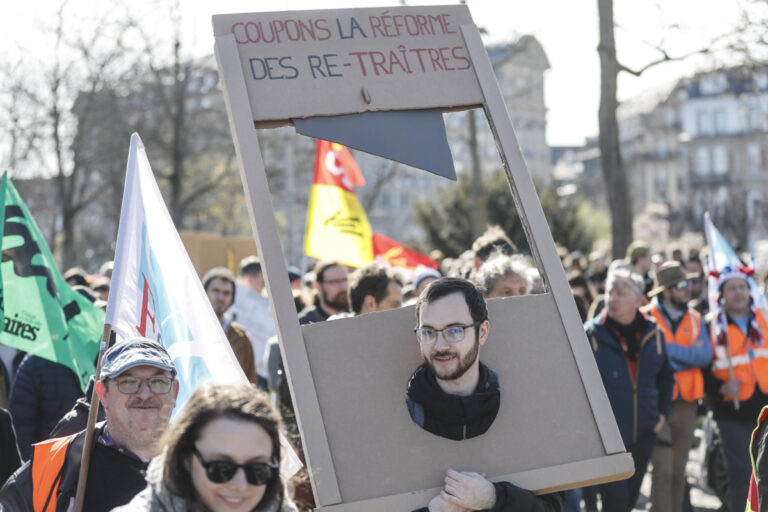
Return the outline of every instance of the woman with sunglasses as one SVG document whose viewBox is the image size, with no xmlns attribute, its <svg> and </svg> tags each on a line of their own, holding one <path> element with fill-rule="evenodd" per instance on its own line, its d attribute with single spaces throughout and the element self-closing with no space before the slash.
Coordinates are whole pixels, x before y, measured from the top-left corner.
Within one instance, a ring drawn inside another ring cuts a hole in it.
<svg viewBox="0 0 768 512">
<path fill-rule="evenodd" d="M 291 512 L 297 510 L 284 495 L 284 490 L 279 473 L 280 447 L 279 437 L 280 419 L 266 395 L 253 387 L 205 384 L 194 392 L 176 421 L 170 425 L 160 442 L 163 447 L 162 453 L 151 462 L 146 475 L 148 486 L 127 505 L 113 511 L 214 512 Z"/>
</svg>

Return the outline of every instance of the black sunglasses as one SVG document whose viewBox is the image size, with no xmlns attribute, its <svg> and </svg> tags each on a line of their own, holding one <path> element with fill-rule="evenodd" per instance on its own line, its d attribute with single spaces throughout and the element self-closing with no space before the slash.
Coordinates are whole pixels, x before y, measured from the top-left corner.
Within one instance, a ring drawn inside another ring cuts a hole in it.
<svg viewBox="0 0 768 512">
<path fill-rule="evenodd" d="M 237 464 L 231 461 L 223 460 L 209 461 L 205 461 L 197 448 L 193 446 L 193 453 L 198 459 L 205 470 L 207 478 L 214 483 L 224 483 L 230 481 L 235 475 L 239 468 L 243 468 L 247 482 L 252 485 L 265 485 L 272 479 L 276 471 L 279 467 L 279 464 L 272 462 L 252 462 L 244 464 Z"/>
</svg>

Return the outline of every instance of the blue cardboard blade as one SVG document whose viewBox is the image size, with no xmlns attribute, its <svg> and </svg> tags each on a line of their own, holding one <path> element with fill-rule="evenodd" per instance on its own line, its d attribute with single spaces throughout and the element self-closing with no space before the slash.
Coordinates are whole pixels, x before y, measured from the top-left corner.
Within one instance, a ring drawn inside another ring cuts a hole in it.
<svg viewBox="0 0 768 512">
<path fill-rule="evenodd" d="M 387 111 L 331 116 L 321 116 L 293 120 L 298 133 L 309 136 L 342 144 L 349 147 L 415 167 L 455 181 L 456 175 L 453 160 L 448 143 L 441 110 L 437 109 L 420 110 Z"/>
</svg>

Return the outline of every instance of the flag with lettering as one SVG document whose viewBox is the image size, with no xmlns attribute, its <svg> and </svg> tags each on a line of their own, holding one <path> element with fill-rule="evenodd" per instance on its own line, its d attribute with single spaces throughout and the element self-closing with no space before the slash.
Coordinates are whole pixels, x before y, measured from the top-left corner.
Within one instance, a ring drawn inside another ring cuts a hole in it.
<svg viewBox="0 0 768 512">
<path fill-rule="evenodd" d="M 354 188 L 365 184 L 361 171 L 347 148 L 340 144 L 318 140 L 312 189 L 309 204 L 305 240 L 305 251 L 307 255 L 315 258 L 336 260 L 348 266 L 359 267 L 373 260 L 372 239 L 371 228 L 364 210 L 355 195 Z"/>
<path fill-rule="evenodd" d="M 235 384 L 249 384 L 216 316 L 166 207 L 156 182 L 140 137 L 135 132 L 131 138 L 110 293 L 105 320 L 116 333 L 119 342 L 131 337 L 140 336 L 156 340 L 163 344 L 174 362 L 180 386 L 173 418 L 177 416 L 192 392 L 206 381 Z M 284 460 L 281 464 L 281 475 L 288 477 L 295 473 L 302 464 L 288 443 L 282 438 Z"/>
<path fill-rule="evenodd" d="M 387 262 L 394 267 L 398 267 L 410 270 L 414 270 L 421 266 L 438 269 L 439 264 L 428 256 L 412 249 L 406 247 L 402 244 L 375 231 L 373 234 L 373 252 L 375 258 L 379 258 Z"/>
<path fill-rule="evenodd" d="M 100 337 L 104 322 L 104 312 L 93 305 L 87 298 L 72 289 L 59 272 L 54 259 L 33 217 L 5 172 L 0 185 L 0 223 L 3 227 L 2 246 L 2 262 L 0 266 L 0 311 L 3 321 L 3 330 L 0 336 L 0 343 L 69 367 L 77 375 L 81 388 L 85 390 L 89 377 L 95 373 L 94 363 L 98 353 Z"/>
<path fill-rule="evenodd" d="M 246 378 L 215 315 L 163 201 L 140 138 L 135 132 L 131 138 L 112 280 L 107 309 L 106 321 L 117 334 L 118 341 L 137 336 L 158 340 L 166 347 L 177 369 L 180 388 L 175 415 L 183 406 L 190 394 L 203 382 L 211 379 L 231 383 L 248 383 Z"/>
</svg>

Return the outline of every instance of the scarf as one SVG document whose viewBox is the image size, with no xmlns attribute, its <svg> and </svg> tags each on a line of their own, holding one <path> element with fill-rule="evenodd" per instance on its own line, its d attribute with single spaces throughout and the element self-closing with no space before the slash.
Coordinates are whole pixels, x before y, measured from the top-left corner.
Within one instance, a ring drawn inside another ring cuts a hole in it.
<svg viewBox="0 0 768 512">
<path fill-rule="evenodd" d="M 407 397 L 424 408 L 425 423 L 423 428 L 432 433 L 456 440 L 475 437 L 486 432 L 496 417 L 500 404 L 500 393 L 497 374 L 480 362 L 479 367 L 480 373 L 477 387 L 471 395 L 463 396 L 448 394 L 441 389 L 434 374 L 426 364 L 420 366 L 412 376 L 408 385 Z"/>
<path fill-rule="evenodd" d="M 635 317 L 631 323 L 627 325 L 620 324 L 610 317 L 606 317 L 605 325 L 619 342 L 627 358 L 632 362 L 636 362 L 638 358 L 640 347 L 640 340 L 645 329 L 647 320 L 638 310 Z"/>
</svg>

